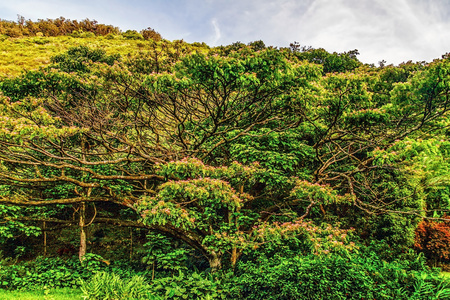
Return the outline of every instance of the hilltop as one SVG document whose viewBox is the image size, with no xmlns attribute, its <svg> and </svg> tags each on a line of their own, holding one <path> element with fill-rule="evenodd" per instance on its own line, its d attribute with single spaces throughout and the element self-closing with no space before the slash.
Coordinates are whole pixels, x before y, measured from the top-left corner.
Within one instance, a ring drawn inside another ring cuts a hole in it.
<svg viewBox="0 0 450 300">
<path fill-rule="evenodd" d="M 31 21 L 19 16 L 18 21 L 0 20 L 0 76 L 13 76 L 27 70 L 34 70 L 50 64 L 50 58 L 66 51 L 71 47 L 86 46 L 105 50 L 109 54 L 115 53 L 121 55 L 133 55 L 142 50 L 151 43 L 161 41 L 161 35 L 151 28 L 144 29 L 139 32 L 132 30 L 122 31 L 118 28 L 111 25 L 100 24 L 96 21 L 87 19 L 80 21 L 62 18 Z"/>
</svg>

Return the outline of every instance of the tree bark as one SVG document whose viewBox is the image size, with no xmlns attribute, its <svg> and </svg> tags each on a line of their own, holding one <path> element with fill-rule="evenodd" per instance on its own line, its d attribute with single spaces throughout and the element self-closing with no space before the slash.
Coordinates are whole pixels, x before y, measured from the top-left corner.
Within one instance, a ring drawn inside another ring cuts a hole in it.
<svg viewBox="0 0 450 300">
<path fill-rule="evenodd" d="M 237 249 L 237 247 L 233 247 L 232 249 L 231 258 L 231 264 L 233 269 L 234 269 L 238 259 L 240 256 L 242 252 Z"/>
<path fill-rule="evenodd" d="M 80 262 L 82 262 L 86 253 L 87 248 L 86 241 L 85 222 L 85 202 L 82 202 L 80 208 L 79 220 L 80 234 L 80 239 L 79 258 Z"/>
<path fill-rule="evenodd" d="M 43 237 L 44 251 L 43 256 L 46 257 L 47 255 L 47 234 L 46 225 L 46 221 L 43 221 Z"/>
<path fill-rule="evenodd" d="M 220 269 L 221 269 L 222 265 L 221 260 L 221 255 L 214 251 L 211 251 L 210 255 L 209 255 L 208 259 L 210 266 L 212 274 Z"/>
</svg>

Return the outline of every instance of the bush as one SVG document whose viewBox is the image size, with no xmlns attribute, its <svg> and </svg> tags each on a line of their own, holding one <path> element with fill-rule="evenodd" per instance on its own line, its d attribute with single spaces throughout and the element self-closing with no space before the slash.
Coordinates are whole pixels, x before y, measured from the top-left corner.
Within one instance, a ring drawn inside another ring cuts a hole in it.
<svg viewBox="0 0 450 300">
<path fill-rule="evenodd" d="M 94 273 L 109 268 L 103 259 L 98 255 L 87 253 L 82 264 L 79 262 L 78 258 L 74 257 L 67 260 L 60 258 L 45 258 L 39 257 L 33 261 L 10 265 L 3 263 L 0 269 L 0 287 L 7 289 L 24 289 L 29 290 L 42 289 L 44 286 L 48 288 L 78 288 L 82 280 L 87 280 L 92 277 Z"/>
<path fill-rule="evenodd" d="M 450 299 L 450 291 L 448 283 L 438 276 L 438 273 L 425 270 L 417 271 L 411 270 L 409 262 L 394 262 L 388 263 L 373 257 L 355 257 L 347 258 L 336 256 L 321 257 L 309 256 L 267 260 L 261 257 L 258 261 L 239 264 L 236 277 L 230 285 L 230 291 L 234 298 L 245 299 L 377 299 L 430 299 L 426 297 L 439 295 L 439 299 Z"/>
<path fill-rule="evenodd" d="M 149 27 L 148 28 L 141 31 L 140 33 L 145 40 L 149 40 L 160 41 L 162 38 L 160 34 L 153 29 Z"/>
<path fill-rule="evenodd" d="M 93 32 L 85 32 L 81 30 L 79 31 L 75 30 L 69 35 L 76 38 L 91 38 L 95 37 L 95 33 Z"/>
<path fill-rule="evenodd" d="M 199 273 L 185 274 L 180 271 L 178 276 L 168 277 L 155 280 L 152 283 L 152 290 L 155 294 L 165 299 L 230 299 L 228 295 L 227 289 L 223 282 L 217 279 L 214 279 L 210 274 L 208 278 L 203 278 Z"/>
<path fill-rule="evenodd" d="M 0 282 L 2 288 L 11 289 L 24 289 L 29 290 L 40 289 L 45 286 L 49 288 L 77 288 L 80 284 L 79 279 L 86 279 L 92 276 L 94 270 L 83 267 L 76 258 L 70 259 L 66 261 L 60 258 L 43 258 L 39 257 L 34 261 L 24 263 L 16 265 L 2 265 L 0 269 Z"/>
<path fill-rule="evenodd" d="M 128 30 L 124 33 L 122 33 L 122 36 L 127 39 L 138 40 L 142 40 L 145 38 L 140 33 L 134 30 Z"/>
<path fill-rule="evenodd" d="M 112 33 L 108 33 L 105 37 L 107 39 L 116 39 L 118 36 L 116 34 Z"/>
<path fill-rule="evenodd" d="M 102 49 L 92 49 L 86 46 L 78 46 L 70 48 L 66 53 L 57 55 L 51 58 L 51 62 L 55 65 L 53 66 L 56 67 L 62 71 L 67 72 L 90 72 L 90 64 L 96 62 L 105 63 L 109 65 L 113 65 L 120 57 L 120 55 L 106 55 L 106 52 Z"/>
<path fill-rule="evenodd" d="M 21 37 L 22 35 L 22 33 L 20 29 L 18 28 L 8 28 L 6 31 L 6 35 L 13 38 Z"/>
<path fill-rule="evenodd" d="M 448 222 L 436 222 L 425 220 L 423 220 L 418 226 L 415 232 L 416 233 L 415 244 L 415 248 L 420 251 L 424 253 L 426 257 L 434 261 L 435 263 L 439 261 L 448 261 L 450 258 L 450 226 Z"/>
<path fill-rule="evenodd" d="M 16 264 L 11 260 L 2 260 L 0 267 L 0 288 L 12 290 L 20 289 L 25 290 L 38 290 L 44 288 L 78 288 L 82 282 L 88 281 L 95 274 L 102 271 L 116 274 L 122 278 L 128 280 L 136 276 L 151 279 L 151 271 L 147 271 L 142 263 L 126 261 L 115 261 L 111 264 L 100 256 L 89 252 L 82 263 L 75 257 L 69 259 L 55 258 L 45 258 L 39 257 L 33 261 Z"/>
</svg>

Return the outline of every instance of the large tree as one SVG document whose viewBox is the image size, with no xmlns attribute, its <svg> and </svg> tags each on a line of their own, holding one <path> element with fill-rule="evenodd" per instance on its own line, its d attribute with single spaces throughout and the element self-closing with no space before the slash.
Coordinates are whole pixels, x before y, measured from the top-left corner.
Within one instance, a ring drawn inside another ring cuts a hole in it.
<svg viewBox="0 0 450 300">
<path fill-rule="evenodd" d="M 428 217 L 426 210 L 431 208 L 441 215 L 449 207 L 435 203 L 437 198 L 431 195 L 447 182 L 448 174 L 433 163 L 434 173 L 423 169 L 421 174 L 411 174 L 411 166 L 417 167 L 422 157 L 401 146 L 416 138 L 416 149 L 424 148 L 419 138 L 448 137 L 449 83 L 449 63 L 445 58 L 425 66 L 405 64 L 399 67 L 374 68 L 360 65 L 352 53 L 337 57 L 351 64 L 343 69 L 329 70 L 323 75 L 323 61 L 305 62 L 300 54 L 269 48 L 257 51 L 249 47 L 203 51 L 188 47 L 183 42 L 152 44 L 150 52 L 131 59 L 122 59 L 84 48 L 74 49 L 54 59 L 54 65 L 48 69 L 27 73 L 20 78 L 4 80 L 0 86 L 3 92 L 0 114 L 0 178 L 2 203 L 16 205 L 37 205 L 70 204 L 76 207 L 81 234 L 81 256 L 86 251 L 83 228 L 92 221 L 86 219 L 87 204 L 98 207 L 103 203 L 134 211 L 144 225 L 183 240 L 206 256 L 213 268 L 219 267 L 227 250 L 233 265 L 243 250 L 266 239 L 262 232 L 293 232 L 308 225 L 306 216 L 319 222 L 342 218 L 348 228 L 362 221 L 374 223 L 369 231 L 393 242 L 411 243 L 411 237 L 400 232 L 398 223 L 414 229 L 419 217 Z M 435 159 L 448 163 L 448 152 L 429 150 Z M 445 149 L 446 142 L 434 142 L 427 149 Z M 440 176 L 439 184 L 428 179 L 435 175 Z M 124 224 L 130 219 L 108 220 Z M 96 220 L 107 222 L 100 212 Z M 275 221 L 284 221 L 283 227 Z"/>
<path fill-rule="evenodd" d="M 101 51 L 78 48 L 54 59 L 55 64 L 52 68 L 25 74 L 22 78 L 4 81 L 1 114 L 0 158 L 1 162 L 0 179 L 3 186 L 2 202 L 15 205 L 77 204 L 81 231 L 81 255 L 86 251 L 83 227 L 88 223 L 85 213 L 87 203 L 108 202 L 133 209 L 140 198 L 155 195 L 157 187 L 167 179 L 156 172 L 158 164 L 187 157 L 197 157 L 215 164 L 230 164 L 226 148 L 233 141 L 259 128 L 269 127 L 271 131 L 279 131 L 299 125 L 299 119 L 295 114 L 300 108 L 302 93 L 313 87 L 309 84 L 318 78 L 320 67 L 304 63 L 292 64 L 279 51 L 267 50 L 260 52 L 244 51 L 226 57 L 196 53 L 183 56 L 175 65 L 169 58 L 174 53 L 154 48 L 152 54 L 158 61 L 139 58 L 133 61 L 117 62 L 118 58 L 105 56 Z M 138 72 L 144 63 L 154 71 L 150 74 Z"/>
</svg>

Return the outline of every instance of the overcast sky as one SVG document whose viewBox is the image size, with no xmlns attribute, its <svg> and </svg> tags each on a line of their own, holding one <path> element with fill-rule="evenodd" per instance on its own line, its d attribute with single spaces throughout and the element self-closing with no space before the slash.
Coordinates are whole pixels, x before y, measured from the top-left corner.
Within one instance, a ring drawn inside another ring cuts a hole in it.
<svg viewBox="0 0 450 300">
<path fill-rule="evenodd" d="M 383 59 L 390 63 L 397 64 L 407 60 L 420 61 L 431 61 L 450 51 L 450 0 L 248 0 L 71 0 L 0 0 L 0 19 L 17 21 L 17 14 L 32 20 L 63 17 L 70 19 L 94 19 L 101 23 L 114 25 L 124 31 L 130 29 L 139 30 L 151 27 L 168 40 L 183 39 L 188 42 L 204 42 L 211 46 L 230 44 L 237 41 L 245 43 L 262 39 L 266 44 L 281 47 L 288 47 L 291 42 L 297 41 L 302 45 L 340 52 L 356 49 L 360 52 L 359 58 L 362 62 L 378 64 Z"/>
</svg>

